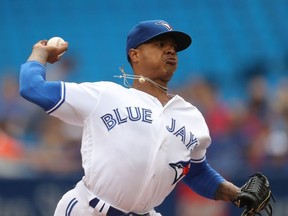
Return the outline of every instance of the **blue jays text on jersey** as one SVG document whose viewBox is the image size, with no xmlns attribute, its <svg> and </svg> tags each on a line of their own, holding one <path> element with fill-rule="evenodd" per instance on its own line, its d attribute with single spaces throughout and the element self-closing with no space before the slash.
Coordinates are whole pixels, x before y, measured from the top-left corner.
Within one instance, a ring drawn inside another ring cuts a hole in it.
<svg viewBox="0 0 288 216">
<path fill-rule="evenodd" d="M 142 121 L 143 123 L 147 123 L 151 124 L 153 122 L 152 115 L 152 110 L 144 108 L 136 107 L 126 107 L 127 114 L 126 112 L 126 114 L 121 116 L 120 111 L 119 113 L 119 108 L 113 109 L 113 113 L 106 113 L 105 115 L 101 116 L 101 118 L 106 127 L 108 131 L 112 129 L 117 125 L 125 123 L 129 121 Z M 193 149 L 195 145 L 197 145 L 198 141 L 194 134 L 190 131 L 187 131 L 187 130 L 184 124 L 184 126 L 177 127 L 176 123 L 176 119 L 171 118 L 171 124 L 166 126 L 167 131 L 171 133 L 177 137 L 180 137 L 182 142 L 186 147 L 188 149 Z"/>
</svg>

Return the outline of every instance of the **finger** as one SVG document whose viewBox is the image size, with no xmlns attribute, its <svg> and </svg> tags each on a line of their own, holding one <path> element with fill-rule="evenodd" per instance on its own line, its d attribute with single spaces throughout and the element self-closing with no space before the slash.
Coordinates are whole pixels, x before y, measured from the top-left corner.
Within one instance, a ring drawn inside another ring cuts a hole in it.
<svg viewBox="0 0 288 216">
<path fill-rule="evenodd" d="M 64 42 L 66 43 L 61 44 L 60 48 L 59 46 L 58 49 L 60 53 L 61 54 L 68 50 L 68 42 Z"/>
<path fill-rule="evenodd" d="M 36 43 L 39 44 L 40 43 L 42 45 L 46 45 L 47 44 L 47 40 L 45 39 L 43 40 L 41 40 Z"/>
<path fill-rule="evenodd" d="M 45 39 L 41 41 L 42 45 L 45 45 L 46 47 L 48 40 Z"/>
<path fill-rule="evenodd" d="M 65 42 L 61 44 L 61 47 L 66 48 L 67 51 L 68 46 L 68 42 Z"/>
<path fill-rule="evenodd" d="M 59 54 L 56 59 L 56 61 L 59 61 L 61 58 L 63 54 Z"/>
</svg>

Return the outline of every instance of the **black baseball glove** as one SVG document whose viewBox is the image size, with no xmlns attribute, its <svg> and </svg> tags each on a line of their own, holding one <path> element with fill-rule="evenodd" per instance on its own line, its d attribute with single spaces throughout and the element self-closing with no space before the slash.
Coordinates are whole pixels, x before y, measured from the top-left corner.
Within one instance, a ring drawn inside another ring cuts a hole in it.
<svg viewBox="0 0 288 216">
<path fill-rule="evenodd" d="M 262 174 L 263 173 L 258 172 L 253 175 L 250 178 L 241 188 L 241 191 L 232 201 L 236 206 L 240 208 L 244 207 L 244 210 L 241 216 L 247 216 L 262 215 L 259 213 L 261 210 L 265 210 L 268 215 L 272 216 L 272 206 L 270 200 L 271 197 L 275 203 L 275 200 L 271 192 L 271 191 L 268 179 Z"/>
</svg>

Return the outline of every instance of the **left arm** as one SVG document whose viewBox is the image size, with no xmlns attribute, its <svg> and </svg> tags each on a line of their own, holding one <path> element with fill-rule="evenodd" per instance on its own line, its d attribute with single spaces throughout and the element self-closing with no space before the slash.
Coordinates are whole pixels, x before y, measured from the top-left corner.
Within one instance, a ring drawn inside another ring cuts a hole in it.
<svg viewBox="0 0 288 216">
<path fill-rule="evenodd" d="M 204 197 L 211 199 L 229 201 L 233 200 L 240 191 L 238 187 L 227 181 L 207 163 L 206 158 L 203 162 L 199 163 L 191 163 L 190 170 L 189 172 L 183 180 L 185 184 L 189 187 L 194 191 Z"/>
</svg>

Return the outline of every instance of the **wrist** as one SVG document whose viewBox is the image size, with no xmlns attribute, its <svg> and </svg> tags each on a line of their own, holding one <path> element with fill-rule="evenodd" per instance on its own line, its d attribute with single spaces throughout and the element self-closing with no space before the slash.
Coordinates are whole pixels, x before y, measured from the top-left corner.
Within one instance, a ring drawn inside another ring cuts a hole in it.
<svg viewBox="0 0 288 216">
<path fill-rule="evenodd" d="M 45 50 L 41 48 L 34 48 L 32 51 L 31 55 L 29 56 L 28 61 L 37 61 L 42 64 L 45 65 L 47 61 L 48 57 L 48 52 Z"/>
<path fill-rule="evenodd" d="M 233 201 L 235 198 L 240 192 L 240 188 L 239 188 L 230 182 L 226 182 L 228 181 L 221 183 L 218 188 L 215 195 L 215 199 L 218 200 L 229 201 Z"/>
</svg>

